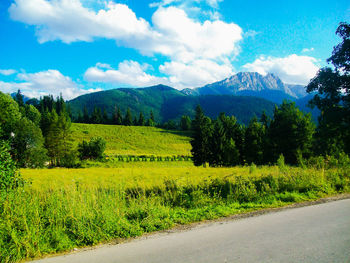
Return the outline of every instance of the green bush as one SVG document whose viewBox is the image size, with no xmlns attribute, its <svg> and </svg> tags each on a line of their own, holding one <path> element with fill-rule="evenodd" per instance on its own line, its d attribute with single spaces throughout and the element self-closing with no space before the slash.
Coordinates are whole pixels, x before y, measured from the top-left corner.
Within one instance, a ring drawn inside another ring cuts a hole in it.
<svg viewBox="0 0 350 263">
<path fill-rule="evenodd" d="M 90 142 L 83 141 L 82 143 L 79 143 L 78 148 L 79 158 L 83 160 L 84 159 L 101 159 L 103 158 L 103 154 L 106 148 L 106 142 L 103 138 L 99 137 L 91 138 Z"/>
<path fill-rule="evenodd" d="M 16 165 L 12 158 L 10 154 L 10 148 L 8 144 L 4 141 L 0 140 L 0 191 L 6 191 L 6 192 L 19 186 L 23 184 L 24 182 L 23 180 L 18 173 Z"/>
</svg>

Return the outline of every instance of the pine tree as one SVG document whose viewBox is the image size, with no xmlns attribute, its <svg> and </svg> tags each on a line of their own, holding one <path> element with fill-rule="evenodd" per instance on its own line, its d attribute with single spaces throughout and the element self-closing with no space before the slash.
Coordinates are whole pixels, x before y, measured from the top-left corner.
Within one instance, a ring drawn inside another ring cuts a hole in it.
<svg viewBox="0 0 350 263">
<path fill-rule="evenodd" d="M 131 126 L 133 123 L 133 119 L 132 114 L 130 108 L 128 108 L 125 115 L 123 122 L 123 125 L 127 126 Z"/>
<path fill-rule="evenodd" d="M 248 126 L 245 131 L 245 138 L 244 153 L 245 161 L 249 164 L 254 163 L 259 165 L 263 164 L 264 160 L 264 139 L 266 135 L 265 131 L 265 127 L 263 124 L 259 123 L 256 117 L 254 117 L 250 122 Z"/>
<path fill-rule="evenodd" d="M 180 126 L 182 130 L 187 131 L 191 129 L 191 120 L 189 116 L 185 115 L 183 115 L 180 122 Z"/>
<path fill-rule="evenodd" d="M 97 107 L 95 107 L 91 116 L 91 123 L 95 124 L 99 124 L 102 123 L 102 118 L 101 109 Z"/>
<path fill-rule="evenodd" d="M 85 105 L 84 107 L 83 114 L 83 123 L 90 123 L 90 117 L 87 109 Z"/>
<path fill-rule="evenodd" d="M 145 126 L 145 121 L 144 116 L 142 112 L 140 112 L 139 116 L 138 125 L 141 126 Z"/>
<path fill-rule="evenodd" d="M 210 151 L 210 138 L 212 135 L 213 130 L 212 123 L 210 118 L 205 116 L 201 107 L 198 105 L 196 108 L 196 115 L 193 124 L 193 138 L 191 142 L 192 147 L 191 152 L 193 156 L 193 161 L 196 166 L 205 165 L 206 162 L 209 162 L 211 154 Z"/>
</svg>

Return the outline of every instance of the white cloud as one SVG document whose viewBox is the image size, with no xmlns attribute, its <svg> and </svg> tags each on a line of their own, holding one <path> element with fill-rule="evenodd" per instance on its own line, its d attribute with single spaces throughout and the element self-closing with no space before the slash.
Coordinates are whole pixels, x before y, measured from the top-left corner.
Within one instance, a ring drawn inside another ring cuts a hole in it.
<svg viewBox="0 0 350 263">
<path fill-rule="evenodd" d="M 113 2 L 109 2 L 106 9 L 102 9 L 96 12 L 83 6 L 79 0 L 55 0 L 51 1 L 43 0 L 17 0 L 10 6 L 9 11 L 11 18 L 36 27 L 36 33 L 40 43 L 56 40 L 60 40 L 66 43 L 78 41 L 91 41 L 95 38 L 103 37 L 120 41 L 140 41 L 153 35 L 148 22 L 141 18 L 137 18 L 133 11 L 123 4 L 116 4 Z"/>
<path fill-rule="evenodd" d="M 314 51 L 314 50 L 313 46 L 312 48 L 306 48 L 302 49 L 302 53 L 305 53 Z"/>
<path fill-rule="evenodd" d="M 174 62 L 167 62 L 160 66 L 160 71 L 168 75 L 170 75 L 169 79 L 173 86 L 179 89 L 186 88 L 193 88 L 202 86 L 209 83 L 224 79 L 233 74 L 233 68 L 231 64 L 227 63 L 219 64 L 210 60 L 197 60 L 191 63 Z"/>
<path fill-rule="evenodd" d="M 0 69 L 0 74 L 3 75 L 7 76 L 12 75 L 16 73 L 16 70 L 10 69 Z"/>
<path fill-rule="evenodd" d="M 309 56 L 300 56 L 293 54 L 283 58 L 272 57 L 268 57 L 262 56 L 254 61 L 253 63 L 249 63 L 243 66 L 244 69 L 257 72 L 265 76 L 268 73 L 273 73 L 280 77 L 283 82 L 291 84 L 295 84 L 306 85 L 316 74 L 319 68 L 317 64 L 317 59 Z"/>
<path fill-rule="evenodd" d="M 203 23 L 198 22 L 188 17 L 185 11 L 175 7 L 169 7 L 167 8 L 159 8 L 153 15 L 152 19 L 155 29 L 161 34 L 161 38 L 153 43 L 153 48 L 162 54 L 168 56 L 174 60 L 179 60 L 185 62 L 192 61 L 196 59 L 220 59 L 224 57 L 235 57 L 239 52 L 239 48 L 238 44 L 242 39 L 242 29 L 237 25 L 233 23 L 226 23 L 220 20 L 212 21 L 207 20 Z"/>
<path fill-rule="evenodd" d="M 78 41 L 92 41 L 96 38 L 104 38 L 116 40 L 118 44 L 135 49 L 146 55 L 160 54 L 182 60 L 191 60 L 198 58 L 218 59 L 222 56 L 236 56 L 239 51 L 238 43 L 242 38 L 242 29 L 234 23 L 226 23 L 220 20 L 199 22 L 189 18 L 185 11 L 179 8 L 171 6 L 158 8 L 152 17 L 153 28 L 144 18 L 137 18 L 136 14 L 126 5 L 109 2 L 105 9 L 101 9 L 97 12 L 84 7 L 79 0 L 16 0 L 9 8 L 11 18 L 24 23 L 35 26 L 38 39 L 41 43 L 49 41 L 60 40 L 66 43 Z M 208 1 L 212 4 L 218 1 Z"/>
<path fill-rule="evenodd" d="M 92 82 L 96 82 L 111 83 L 119 85 L 128 85 L 134 87 L 142 87 L 155 85 L 160 84 L 170 85 L 167 78 L 156 77 L 145 72 L 149 65 L 145 64 L 141 65 L 137 62 L 133 61 L 124 61 L 119 64 L 118 69 L 112 69 L 109 65 L 98 63 L 95 67 L 91 67 L 85 72 L 84 76 L 85 80 Z"/>
<path fill-rule="evenodd" d="M 80 95 L 101 90 L 102 89 L 91 89 L 87 90 L 82 88 L 68 77 L 62 75 L 59 71 L 55 70 L 48 70 L 35 73 L 21 73 L 17 75 L 17 78 L 24 82 L 6 82 L 0 81 L 0 89 L 7 93 L 16 92 L 19 88 L 22 92 L 22 93 L 29 97 L 38 97 L 51 94 L 51 95 L 56 96 L 62 95 L 64 99 L 71 99 Z"/>
</svg>

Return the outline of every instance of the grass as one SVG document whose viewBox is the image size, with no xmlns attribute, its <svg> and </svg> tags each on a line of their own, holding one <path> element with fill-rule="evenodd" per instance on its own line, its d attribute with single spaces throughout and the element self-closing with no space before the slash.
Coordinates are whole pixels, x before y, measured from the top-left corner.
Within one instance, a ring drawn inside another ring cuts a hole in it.
<svg viewBox="0 0 350 263">
<path fill-rule="evenodd" d="M 37 257 L 47 254 L 70 250 L 76 247 L 93 245 L 114 239 L 138 236 L 144 233 L 170 228 L 178 224 L 185 224 L 197 221 L 216 218 L 263 208 L 283 206 L 289 203 L 315 199 L 328 195 L 350 191 L 350 178 L 349 167 L 341 167 L 327 170 L 286 167 L 238 167 L 232 168 L 162 167 L 160 163 L 154 163 L 152 168 L 140 163 L 135 163 L 123 168 L 56 169 L 33 170 L 25 169 L 21 171 L 25 179 L 33 183 L 1 197 L 0 208 L 0 262 L 12 262 Z"/>
<path fill-rule="evenodd" d="M 106 154 L 110 156 L 123 155 L 141 155 L 170 156 L 177 156 L 177 155 L 190 156 L 191 147 L 189 134 L 185 132 L 175 131 L 169 131 L 153 127 L 126 126 L 108 125 L 84 124 L 79 124 L 73 123 L 72 126 L 74 140 L 76 145 L 83 140 L 89 140 L 94 137 L 103 137 L 107 142 Z"/>
</svg>

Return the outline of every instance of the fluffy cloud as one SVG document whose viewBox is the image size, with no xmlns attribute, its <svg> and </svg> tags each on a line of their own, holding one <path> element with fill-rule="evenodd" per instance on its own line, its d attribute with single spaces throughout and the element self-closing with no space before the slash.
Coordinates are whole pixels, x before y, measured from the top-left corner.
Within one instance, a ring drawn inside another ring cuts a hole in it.
<svg viewBox="0 0 350 263">
<path fill-rule="evenodd" d="M 84 7 L 79 0 L 16 0 L 9 8 L 10 18 L 36 27 L 36 33 L 40 43 L 57 40 L 67 43 L 78 41 L 91 41 L 95 38 L 102 38 L 113 39 L 123 46 L 134 48 L 147 55 L 160 54 L 183 60 L 192 60 L 196 58 L 202 58 L 217 59 L 223 56 L 237 55 L 239 50 L 238 43 L 242 38 L 242 29 L 234 23 L 226 23 L 220 20 L 199 22 L 188 17 L 185 11 L 176 7 L 159 7 L 152 17 L 153 28 L 142 18 L 137 18 L 136 14 L 126 5 L 109 2 L 105 9 L 101 9 L 97 12 Z M 208 1 L 213 4 L 218 1 Z"/>
<path fill-rule="evenodd" d="M 0 69 L 0 74 L 3 75 L 7 76 L 12 75 L 16 73 L 16 70 L 10 69 Z"/>
<path fill-rule="evenodd" d="M 167 78 L 163 78 L 154 76 L 146 73 L 145 71 L 149 66 L 145 64 L 141 66 L 138 62 L 132 61 L 124 61 L 119 64 L 118 69 L 114 69 L 106 64 L 98 63 L 95 67 L 91 67 L 85 72 L 84 76 L 85 80 L 92 82 L 96 82 L 111 83 L 119 85 L 127 85 L 135 87 L 141 87 L 150 86 L 158 84 L 163 84 L 168 85 L 170 84 Z"/>
<path fill-rule="evenodd" d="M 59 96 L 61 93 L 64 99 L 71 99 L 78 96 L 83 94 L 98 91 L 101 89 L 91 89 L 87 90 L 82 88 L 76 83 L 56 70 L 48 70 L 36 73 L 21 73 L 17 75 L 17 78 L 24 82 L 6 82 L 0 81 L 0 89 L 5 92 L 9 93 L 17 91 L 19 89 L 28 97 L 38 97 L 51 94 L 54 96 Z"/>
<path fill-rule="evenodd" d="M 137 18 L 134 12 L 125 5 L 109 2 L 105 10 L 101 9 L 97 13 L 83 6 L 79 0 L 55 0 L 51 1 L 43 0 L 16 0 L 9 8 L 10 17 L 14 20 L 20 21 L 27 24 L 36 26 L 36 33 L 40 43 L 56 40 L 60 40 L 66 43 L 78 41 L 91 41 L 95 38 L 102 37 L 126 42 L 134 40 L 140 41 L 147 37 L 152 37 L 152 32 L 148 23 L 142 18 Z"/>
<path fill-rule="evenodd" d="M 285 83 L 305 85 L 315 76 L 319 68 L 317 64 L 317 59 L 309 56 L 300 56 L 293 54 L 283 58 L 269 57 L 262 56 L 254 61 L 253 63 L 249 63 L 243 66 L 244 69 L 257 72 L 265 76 L 268 73 L 273 73 L 280 77 Z"/>
<path fill-rule="evenodd" d="M 192 61 L 199 58 L 208 59 L 220 59 L 224 57 L 237 55 L 239 52 L 238 42 L 242 40 L 242 29 L 237 25 L 233 23 L 226 23 L 220 20 L 212 21 L 206 21 L 203 23 L 198 22 L 188 17 L 184 10 L 174 7 L 160 8 L 153 14 L 152 21 L 155 29 L 161 35 L 161 39 L 153 42 L 154 48 L 162 54 L 168 56 L 174 60 L 179 60 L 185 62 Z"/>
<path fill-rule="evenodd" d="M 170 80 L 172 86 L 179 89 L 186 88 L 193 88 L 202 86 L 206 84 L 221 80 L 233 74 L 233 69 L 230 63 L 219 64 L 210 60 L 197 60 L 191 63 L 171 62 L 167 62 L 163 65 L 160 66 L 160 71 L 170 76 L 169 80 Z"/>
</svg>

